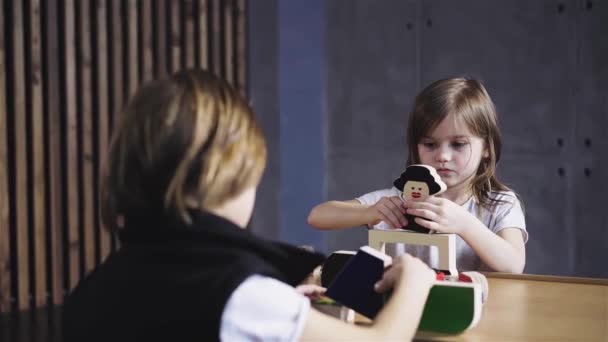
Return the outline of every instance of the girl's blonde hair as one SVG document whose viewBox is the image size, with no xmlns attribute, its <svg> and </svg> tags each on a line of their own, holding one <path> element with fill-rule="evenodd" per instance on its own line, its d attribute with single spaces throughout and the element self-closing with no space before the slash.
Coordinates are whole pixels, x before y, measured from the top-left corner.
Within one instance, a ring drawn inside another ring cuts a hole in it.
<svg viewBox="0 0 608 342">
<path fill-rule="evenodd" d="M 437 81 L 426 87 L 415 99 L 413 109 L 410 114 L 407 135 L 409 150 L 408 165 L 421 163 L 418 151 L 418 145 L 423 137 L 427 136 L 434 129 L 450 114 L 463 121 L 472 133 L 484 140 L 484 145 L 489 155 L 483 158 L 471 183 L 471 190 L 476 200 L 483 206 L 488 208 L 493 206 L 497 203 L 489 194 L 494 191 L 506 191 L 511 190 L 498 180 L 496 174 L 496 167 L 500 158 L 501 148 L 501 135 L 498 127 L 496 109 L 488 93 L 480 81 L 474 79 L 460 78 L 451 78 Z"/>
<path fill-rule="evenodd" d="M 216 207 L 250 187 L 258 184 L 265 167 L 267 155 L 266 142 L 249 105 L 234 88 L 225 81 L 207 71 L 197 70 L 186 70 L 173 75 L 168 79 L 147 84 L 138 90 L 123 112 L 115 129 L 109 152 L 106 169 L 102 179 L 102 219 L 109 230 L 118 230 L 120 221 L 139 218 L 160 212 L 189 224 L 191 220 L 190 211 Z"/>
</svg>

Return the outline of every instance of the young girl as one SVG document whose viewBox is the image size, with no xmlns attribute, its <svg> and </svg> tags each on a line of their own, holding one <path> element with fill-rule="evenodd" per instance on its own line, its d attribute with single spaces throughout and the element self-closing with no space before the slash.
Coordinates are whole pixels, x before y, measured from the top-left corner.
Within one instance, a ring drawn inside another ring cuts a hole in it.
<svg viewBox="0 0 608 342">
<path fill-rule="evenodd" d="M 408 255 L 398 258 L 376 286 L 380 293 L 394 286 L 392 297 L 371 327 L 351 325 L 313 310 L 306 296 L 322 293 L 323 289 L 298 284 L 324 259 L 320 255 L 298 248 L 258 238 L 244 231 L 253 209 L 256 190 L 266 162 L 266 142 L 248 104 L 229 84 L 208 72 L 192 70 L 178 73 L 169 79 L 148 84 L 140 89 L 128 105 L 114 134 L 103 182 L 102 213 L 106 226 L 120 237 L 122 246 L 82 281 L 66 300 L 63 318 L 65 341 L 166 341 L 333 340 L 403 340 L 413 338 L 435 273 L 422 262 Z"/>
<path fill-rule="evenodd" d="M 409 120 L 407 136 L 409 148 L 408 164 L 425 164 L 435 167 L 448 190 L 423 202 L 403 201 L 399 196 L 399 190 L 394 187 L 369 193 L 349 201 L 330 201 L 321 204 L 312 209 L 308 219 L 309 224 L 320 229 L 339 229 L 364 225 L 379 229 L 391 229 L 400 228 L 408 224 L 405 214 L 416 216 L 415 220 L 420 226 L 442 233 L 457 233 L 457 268 L 463 271 L 486 269 L 502 272 L 521 273 L 525 265 L 525 244 L 528 238 L 523 211 L 517 196 L 496 178 L 496 166 L 500 156 L 501 143 L 495 108 L 491 99 L 481 83 L 472 79 L 455 78 L 436 81 L 423 90 L 416 98 Z M 424 260 L 432 267 L 436 268 L 438 259 L 437 248 L 422 246 L 388 246 L 395 248 L 391 253 L 398 253 L 404 250 Z"/>
</svg>

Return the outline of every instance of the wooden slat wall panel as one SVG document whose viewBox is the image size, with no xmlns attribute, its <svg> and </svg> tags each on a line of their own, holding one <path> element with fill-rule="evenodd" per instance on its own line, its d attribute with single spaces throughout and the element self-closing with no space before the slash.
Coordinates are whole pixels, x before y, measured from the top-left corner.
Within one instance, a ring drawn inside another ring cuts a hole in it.
<svg viewBox="0 0 608 342">
<path fill-rule="evenodd" d="M 150 0 L 141 2 L 142 10 L 142 16 L 141 20 L 142 22 L 143 44 L 143 74 L 142 76 L 144 81 L 150 80 L 154 78 L 153 63 L 153 35 L 152 22 L 153 18 L 152 13 L 152 8 L 153 4 Z"/>
<path fill-rule="evenodd" d="M 76 86 L 76 31 L 76 25 L 75 0 L 65 0 L 63 9 L 64 13 L 63 17 L 65 40 L 62 47 L 65 64 L 65 70 L 62 99 L 65 101 L 63 110 L 66 116 L 65 120 L 66 124 L 63 128 L 65 143 L 65 163 L 66 171 L 64 175 L 64 183 L 67 191 L 67 204 L 63 209 L 67 214 L 67 256 L 68 288 L 74 288 L 81 276 L 81 255 L 79 226 L 80 222 L 79 214 L 81 209 L 79 198 L 78 146 L 79 146 L 78 133 L 79 119 L 77 113 L 77 98 L 78 94 Z"/>
<path fill-rule="evenodd" d="M 48 162 L 48 175 L 47 194 L 49 213 L 48 238 L 47 245 L 49 249 L 48 255 L 51 260 L 46 260 L 49 266 L 50 280 L 51 304 L 58 304 L 62 302 L 66 288 L 64 267 L 66 260 L 64 256 L 64 237 L 65 219 L 63 213 L 65 194 L 62 181 L 62 177 L 65 167 L 62 162 L 62 122 L 63 112 L 61 108 L 61 71 L 62 52 L 58 37 L 59 33 L 59 11 L 57 3 L 46 1 L 43 14 L 46 18 L 45 33 L 44 38 L 46 42 L 45 57 L 45 73 L 46 77 L 45 96 L 45 112 L 47 117 L 48 141 L 46 153 Z"/>
<path fill-rule="evenodd" d="M 127 50 L 128 54 L 126 64 L 128 72 L 128 77 L 127 82 L 129 86 L 129 90 L 127 98 L 134 94 L 139 84 L 139 79 L 138 68 L 139 62 L 138 39 L 138 30 L 137 30 L 139 19 L 137 9 L 137 0 L 128 0 L 126 3 L 126 13 L 125 18 L 127 18 L 127 33 L 128 31 Z"/>
<path fill-rule="evenodd" d="M 9 183 L 8 137 L 8 115 L 6 103 L 6 76 L 7 72 L 5 58 L 5 46 L 4 17 L 2 14 L 0 17 L 0 312 L 7 311 L 10 309 L 11 299 L 11 285 L 10 281 L 12 276 L 10 265 L 11 265 L 10 252 L 10 222 Z M 0 9 L 4 10 L 4 0 L 0 0 Z"/>
<path fill-rule="evenodd" d="M 92 96 L 92 46 L 91 33 L 90 0 L 79 0 L 78 5 L 79 9 L 77 31 L 79 35 L 77 61 L 79 78 L 78 95 L 79 103 L 78 113 L 80 120 L 79 135 L 80 147 L 78 164 L 81 169 L 81 197 L 82 215 L 80 227 L 83 250 L 84 262 L 84 273 L 90 272 L 95 267 L 94 204 L 94 190 L 93 137 Z"/>
<path fill-rule="evenodd" d="M 97 4 L 95 12 L 97 28 L 96 32 L 97 40 L 96 53 L 97 87 L 96 92 L 97 104 L 94 108 L 97 121 L 98 134 L 97 149 L 97 157 L 98 163 L 95 183 L 97 187 L 96 196 L 99 200 L 100 188 L 100 176 L 103 171 L 103 161 L 107 152 L 110 128 L 109 124 L 110 110 L 109 77 L 108 27 L 107 23 L 108 13 L 108 0 L 97 0 Z M 97 262 L 103 261 L 110 252 L 111 245 L 109 233 L 104 229 L 100 229 L 100 212 L 97 205 L 96 210 L 97 238 L 99 242 L 99 255 Z"/>
<path fill-rule="evenodd" d="M 235 39 L 237 40 L 235 62 L 236 74 L 236 84 L 243 95 L 247 95 L 247 48 L 247 18 L 246 14 L 247 10 L 246 5 L 247 5 L 246 0 L 237 0 L 236 19 L 236 25 L 237 29 L 235 35 Z"/>
<path fill-rule="evenodd" d="M 180 1 L 169 1 L 169 19 L 170 27 L 169 42 L 171 49 L 170 48 L 171 53 L 170 57 L 171 63 L 171 71 L 174 72 L 181 69 L 181 53 L 182 55 L 181 46 L 180 23 L 181 23 L 180 10 Z"/>
<path fill-rule="evenodd" d="M 13 108 L 13 154 L 14 186 L 13 199 L 15 197 L 14 220 L 11 228 L 16 236 L 15 243 L 12 248 L 15 252 L 16 258 L 16 268 L 17 278 L 13 289 L 17 291 L 16 305 L 18 309 L 25 309 L 29 307 L 30 289 L 29 248 L 28 235 L 30 222 L 28 216 L 29 200 L 28 196 L 27 133 L 27 110 L 26 106 L 25 71 L 24 32 L 25 28 L 23 2 L 14 2 L 12 6 L 13 20 L 13 51 L 12 55 L 14 61 L 21 61 L 21 63 L 15 63 L 13 67 L 13 96 L 14 101 Z"/>
<path fill-rule="evenodd" d="M 196 55 L 195 51 L 196 47 L 195 34 L 195 18 L 196 13 L 194 0 L 185 0 L 184 5 L 183 11 L 184 17 L 181 19 L 185 26 L 184 31 L 184 45 L 183 43 L 185 58 L 185 68 L 191 68 L 195 67 L 195 59 Z"/>
<path fill-rule="evenodd" d="M 100 181 L 111 132 L 127 99 L 142 82 L 161 77 L 183 68 L 208 67 L 244 92 L 246 85 L 246 0 L 227 1 L 217 0 L 32 0 L 14 1 L 0 0 L 0 24 L 0 313 L 62 303 L 67 292 L 116 248 L 115 240 L 101 226 L 99 209 Z"/>
<path fill-rule="evenodd" d="M 120 113 L 125 101 L 125 83 L 127 78 L 123 73 L 123 65 L 125 64 L 123 56 L 124 46 L 123 42 L 124 38 L 122 6 L 122 0 L 107 0 L 112 2 L 109 10 L 110 14 L 108 17 L 109 36 L 112 43 L 109 45 L 111 50 L 109 71 L 110 93 L 110 107 L 109 122 L 111 128 L 120 118 Z M 117 248 L 115 239 L 111 239 L 110 244 L 111 251 Z"/>
<path fill-rule="evenodd" d="M 112 57 L 111 82 L 112 96 L 111 123 L 117 120 L 124 101 L 124 91 L 123 89 L 126 78 L 123 74 L 123 30 L 121 6 L 122 0 L 113 0 L 112 5 L 109 26 L 111 29 L 111 41 Z"/>
<path fill-rule="evenodd" d="M 209 41 L 209 32 L 208 28 L 209 23 L 208 0 L 198 0 L 198 16 L 197 20 L 198 24 L 198 44 L 197 49 L 199 49 L 198 56 L 199 54 L 199 62 L 198 66 L 205 69 L 209 68 L 209 51 L 208 47 Z"/>
<path fill-rule="evenodd" d="M 44 155 L 45 157 L 43 98 L 42 85 L 44 81 L 42 71 L 41 11 L 39 0 L 31 0 L 29 8 L 30 35 L 29 39 L 31 48 L 30 73 L 29 78 L 31 109 L 30 109 L 32 140 L 33 148 L 31 149 L 33 165 L 33 193 L 32 197 L 34 214 L 33 219 L 34 247 L 30 254 L 34 259 L 34 280 L 35 285 L 34 298 L 36 306 L 41 306 L 45 304 L 47 299 L 46 268 L 46 230 L 47 224 L 46 220 L 45 169 Z"/>
<path fill-rule="evenodd" d="M 209 58 L 210 56 L 210 70 L 219 75 L 223 72 L 222 68 L 221 53 L 222 41 L 223 36 L 221 30 L 221 23 L 222 19 L 221 17 L 223 13 L 221 9 L 222 7 L 223 1 L 219 0 L 208 0 L 209 10 L 210 16 L 209 21 L 211 25 L 211 28 L 209 36 L 211 42 Z"/>
<path fill-rule="evenodd" d="M 223 4 L 223 10 L 221 14 L 223 16 L 222 20 L 223 26 L 222 28 L 223 34 L 222 44 L 224 53 L 223 60 L 224 67 L 223 74 L 230 84 L 235 85 L 234 70 L 233 66 L 234 58 L 234 44 L 236 40 L 234 39 L 233 12 L 235 8 L 235 1 L 228 1 Z"/>
<path fill-rule="evenodd" d="M 168 50 L 167 25 L 167 7 L 166 0 L 155 0 L 154 5 L 154 17 L 153 19 L 155 23 L 153 26 L 155 39 L 152 41 L 155 43 L 154 56 L 155 74 L 156 78 L 161 78 L 166 76 L 170 68 L 169 67 L 166 50 Z"/>
</svg>

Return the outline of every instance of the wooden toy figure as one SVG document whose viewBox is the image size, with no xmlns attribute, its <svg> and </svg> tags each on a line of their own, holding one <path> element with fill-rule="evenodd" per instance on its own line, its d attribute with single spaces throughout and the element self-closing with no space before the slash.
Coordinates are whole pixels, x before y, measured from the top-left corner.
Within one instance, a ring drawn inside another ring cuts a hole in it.
<svg viewBox="0 0 608 342">
<path fill-rule="evenodd" d="M 408 166 L 404 172 L 392 183 L 396 188 L 402 191 L 402 198 L 407 201 L 424 201 L 430 196 L 436 195 L 441 193 L 447 189 L 446 184 L 442 181 L 435 168 L 431 166 L 418 164 Z M 408 222 L 407 226 L 401 228 L 421 233 L 431 233 L 431 230 L 421 226 L 415 222 L 415 216 L 406 213 L 405 215 Z"/>
</svg>

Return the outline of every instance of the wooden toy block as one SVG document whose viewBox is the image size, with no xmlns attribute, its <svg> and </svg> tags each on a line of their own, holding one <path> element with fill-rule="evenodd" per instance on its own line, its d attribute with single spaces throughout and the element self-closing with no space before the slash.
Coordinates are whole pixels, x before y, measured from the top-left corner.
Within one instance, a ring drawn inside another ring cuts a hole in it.
<svg viewBox="0 0 608 342">
<path fill-rule="evenodd" d="M 368 231 L 368 245 L 377 250 L 384 252 L 386 243 L 402 243 L 408 245 L 416 245 L 437 246 L 439 253 L 439 270 L 452 277 L 458 277 L 458 272 L 456 266 L 456 234 L 423 234 L 402 230 L 377 230 L 373 229 Z"/>
</svg>

